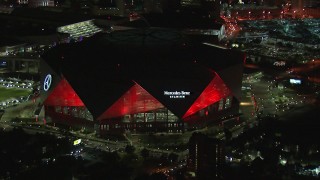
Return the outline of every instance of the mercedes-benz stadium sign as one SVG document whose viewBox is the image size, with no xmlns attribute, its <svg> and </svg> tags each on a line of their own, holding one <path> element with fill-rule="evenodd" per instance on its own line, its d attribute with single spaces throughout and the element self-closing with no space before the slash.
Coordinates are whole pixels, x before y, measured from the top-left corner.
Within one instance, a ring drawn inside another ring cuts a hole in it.
<svg viewBox="0 0 320 180">
<path fill-rule="evenodd" d="M 190 96 L 190 92 L 186 91 L 188 92 L 184 91 L 164 91 L 164 94 L 165 96 L 169 96 L 169 98 L 178 99 L 182 99 L 187 97 L 185 96 Z"/>
<path fill-rule="evenodd" d="M 48 91 L 50 87 L 52 82 L 52 78 L 51 74 L 47 74 L 44 80 L 43 87 L 44 90 L 47 91 Z"/>
</svg>

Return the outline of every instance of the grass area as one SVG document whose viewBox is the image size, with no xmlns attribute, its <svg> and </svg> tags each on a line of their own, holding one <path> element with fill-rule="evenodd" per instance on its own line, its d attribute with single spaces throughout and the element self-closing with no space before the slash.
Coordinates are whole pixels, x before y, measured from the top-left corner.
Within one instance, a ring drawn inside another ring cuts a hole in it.
<svg viewBox="0 0 320 180">
<path fill-rule="evenodd" d="M 0 101 L 2 101 L 12 98 L 17 98 L 21 96 L 26 96 L 30 94 L 31 92 L 31 90 L 27 89 L 8 88 L 0 87 Z"/>
<path fill-rule="evenodd" d="M 184 133 L 185 134 L 180 134 L 160 135 L 134 135 L 129 138 L 136 142 L 137 141 L 140 143 L 144 144 L 145 147 L 150 148 L 159 148 L 165 150 L 171 150 L 176 151 L 185 150 L 186 148 L 187 142 L 188 142 L 191 135 L 192 134 Z"/>
<path fill-rule="evenodd" d="M 139 139 L 139 141 L 145 144 L 170 144 L 178 142 L 183 142 L 183 135 L 177 134 L 178 135 L 173 134 L 171 135 L 136 135 Z"/>
</svg>

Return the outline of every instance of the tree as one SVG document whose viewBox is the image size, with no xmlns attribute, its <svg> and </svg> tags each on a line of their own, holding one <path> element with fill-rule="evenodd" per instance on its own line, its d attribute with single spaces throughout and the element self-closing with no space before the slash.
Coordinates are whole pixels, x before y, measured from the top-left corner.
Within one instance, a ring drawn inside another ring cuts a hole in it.
<svg viewBox="0 0 320 180">
<path fill-rule="evenodd" d="M 225 128 L 224 127 L 224 132 L 226 140 L 229 141 L 230 141 L 232 137 L 232 133 L 229 129 Z"/>
<path fill-rule="evenodd" d="M 125 152 L 129 154 L 133 154 L 135 150 L 134 146 L 131 145 L 127 145 L 125 148 Z"/>
<path fill-rule="evenodd" d="M 146 159 L 148 156 L 149 158 L 150 151 L 148 149 L 144 148 L 145 149 L 142 149 L 140 153 L 143 158 Z"/>
<path fill-rule="evenodd" d="M 176 162 L 178 159 L 178 155 L 175 153 L 170 153 L 168 156 L 169 161 L 172 162 Z"/>
<path fill-rule="evenodd" d="M 113 164 L 119 163 L 120 159 L 121 159 L 117 151 L 113 151 L 115 152 L 102 152 L 101 156 L 101 160 L 104 160 L 102 161 L 107 162 Z"/>
<path fill-rule="evenodd" d="M 151 175 L 150 175 L 149 179 L 156 180 L 166 180 L 167 178 L 167 176 L 165 174 L 161 173 L 155 173 Z"/>
</svg>

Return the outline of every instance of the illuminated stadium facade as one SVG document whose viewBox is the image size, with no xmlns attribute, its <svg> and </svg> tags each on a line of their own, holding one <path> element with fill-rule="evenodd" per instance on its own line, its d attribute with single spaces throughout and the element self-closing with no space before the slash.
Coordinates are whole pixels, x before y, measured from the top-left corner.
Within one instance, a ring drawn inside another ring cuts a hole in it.
<svg viewBox="0 0 320 180">
<path fill-rule="evenodd" d="M 244 54 L 229 50 L 219 49 L 201 43 L 195 42 L 175 31 L 151 28 L 147 30 L 132 30 L 107 34 L 99 34 L 81 43 L 59 45 L 43 56 L 44 61 L 41 66 L 42 77 L 41 102 L 44 107 L 44 119 L 48 122 L 52 122 L 83 127 L 93 127 L 101 133 L 120 133 L 125 131 L 136 132 L 161 132 L 180 133 L 190 128 L 214 122 L 218 122 L 221 117 L 227 114 L 234 114 L 238 112 L 243 66 Z"/>
</svg>

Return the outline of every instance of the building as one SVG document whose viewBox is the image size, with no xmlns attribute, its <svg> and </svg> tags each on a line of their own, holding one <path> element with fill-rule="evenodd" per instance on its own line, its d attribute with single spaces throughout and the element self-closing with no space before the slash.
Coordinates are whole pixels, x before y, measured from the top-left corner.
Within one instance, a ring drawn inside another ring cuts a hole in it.
<svg viewBox="0 0 320 180">
<path fill-rule="evenodd" d="M 184 33 L 189 34 L 206 36 L 206 39 L 211 36 L 212 37 L 216 37 L 217 41 L 222 39 L 226 36 L 225 31 L 225 25 L 221 23 L 217 23 L 214 19 L 210 18 L 204 18 L 198 14 L 192 14 L 191 12 L 187 11 L 180 11 L 178 12 L 170 12 L 161 14 L 159 13 L 151 13 L 143 15 L 144 17 L 150 25 L 152 27 L 163 27 L 168 28 L 179 29 L 183 31 Z"/>
<path fill-rule="evenodd" d="M 4 9 L 5 13 L 0 13 L 0 19 L 3 25 L 0 26 L 0 30 L 2 33 L 0 36 L 0 67 L 2 72 L 9 73 L 13 72 L 33 74 L 38 77 L 39 61 L 40 61 L 39 54 L 57 44 L 73 42 L 81 40 L 91 36 L 103 30 L 94 25 L 93 19 L 87 19 L 90 17 L 84 17 L 78 14 L 72 14 L 72 13 L 46 10 L 41 8 L 16 8 L 8 10 Z"/>
<path fill-rule="evenodd" d="M 156 28 L 137 29 L 98 34 L 91 38 L 75 44 L 64 44 L 56 47 L 43 56 L 44 61 L 41 66 L 42 75 L 41 80 L 42 88 L 41 99 L 45 112 L 44 119 L 48 122 L 53 122 L 76 126 L 94 127 L 102 133 L 119 133 L 124 131 L 137 132 L 159 132 L 180 133 L 188 129 L 203 125 L 207 123 L 218 122 L 220 117 L 226 114 L 238 114 L 244 54 L 226 49 L 220 49 L 212 47 L 208 43 L 192 42 L 178 31 Z"/>
<path fill-rule="evenodd" d="M 93 20 L 88 20 L 80 22 L 79 22 L 58 27 L 57 30 L 60 33 L 70 34 L 70 39 L 77 40 L 81 40 L 85 37 L 86 38 L 91 36 L 103 30 L 94 24 Z"/>
<path fill-rule="evenodd" d="M 293 9 L 302 10 L 303 8 L 310 7 L 315 7 L 319 6 L 320 2 L 319 4 L 319 1 L 315 0 L 291 0 L 292 7 Z"/>
<path fill-rule="evenodd" d="M 16 8 L 9 14 L 0 14 L 0 18 L 6 26 L 1 26 L 0 29 L 5 35 L 9 37 L 12 36 L 25 42 L 32 43 L 45 46 L 52 46 L 58 43 L 61 43 L 72 40 L 78 40 L 87 37 L 89 37 L 96 33 L 102 31 L 94 23 L 92 17 L 84 15 L 80 13 L 66 12 L 58 8 L 55 10 L 52 8 L 45 9 L 41 8 Z"/>
<path fill-rule="evenodd" d="M 189 141 L 189 150 L 188 167 L 189 173 L 193 175 L 197 179 L 205 180 L 208 179 L 219 179 L 223 178 L 223 166 L 225 162 L 225 152 L 224 143 L 220 140 L 213 138 L 211 138 L 203 134 L 199 133 L 194 133 L 191 137 Z"/>
<path fill-rule="evenodd" d="M 181 10 L 177 12 L 154 13 L 150 13 L 138 15 L 133 18 L 130 22 L 125 22 L 117 24 L 117 26 L 129 27 L 133 28 L 150 27 L 155 27 L 168 28 L 172 29 L 179 30 L 184 34 L 192 35 L 193 36 L 197 36 L 197 38 L 202 37 L 204 41 L 208 41 L 208 40 L 216 42 L 220 41 L 226 37 L 225 25 L 216 21 L 215 19 L 204 17 L 199 14 L 195 14 L 189 10 L 185 11 L 186 10 Z"/>
<path fill-rule="evenodd" d="M 183 10 L 183 8 L 187 9 L 191 9 L 196 10 L 197 8 L 199 12 L 198 13 L 214 19 L 217 20 L 221 19 L 220 18 L 220 9 L 221 1 L 217 0 L 181 0 L 180 3 Z"/>
<path fill-rule="evenodd" d="M 54 7 L 54 1 L 52 0 L 28 0 L 28 6 L 31 7 Z"/>
</svg>

